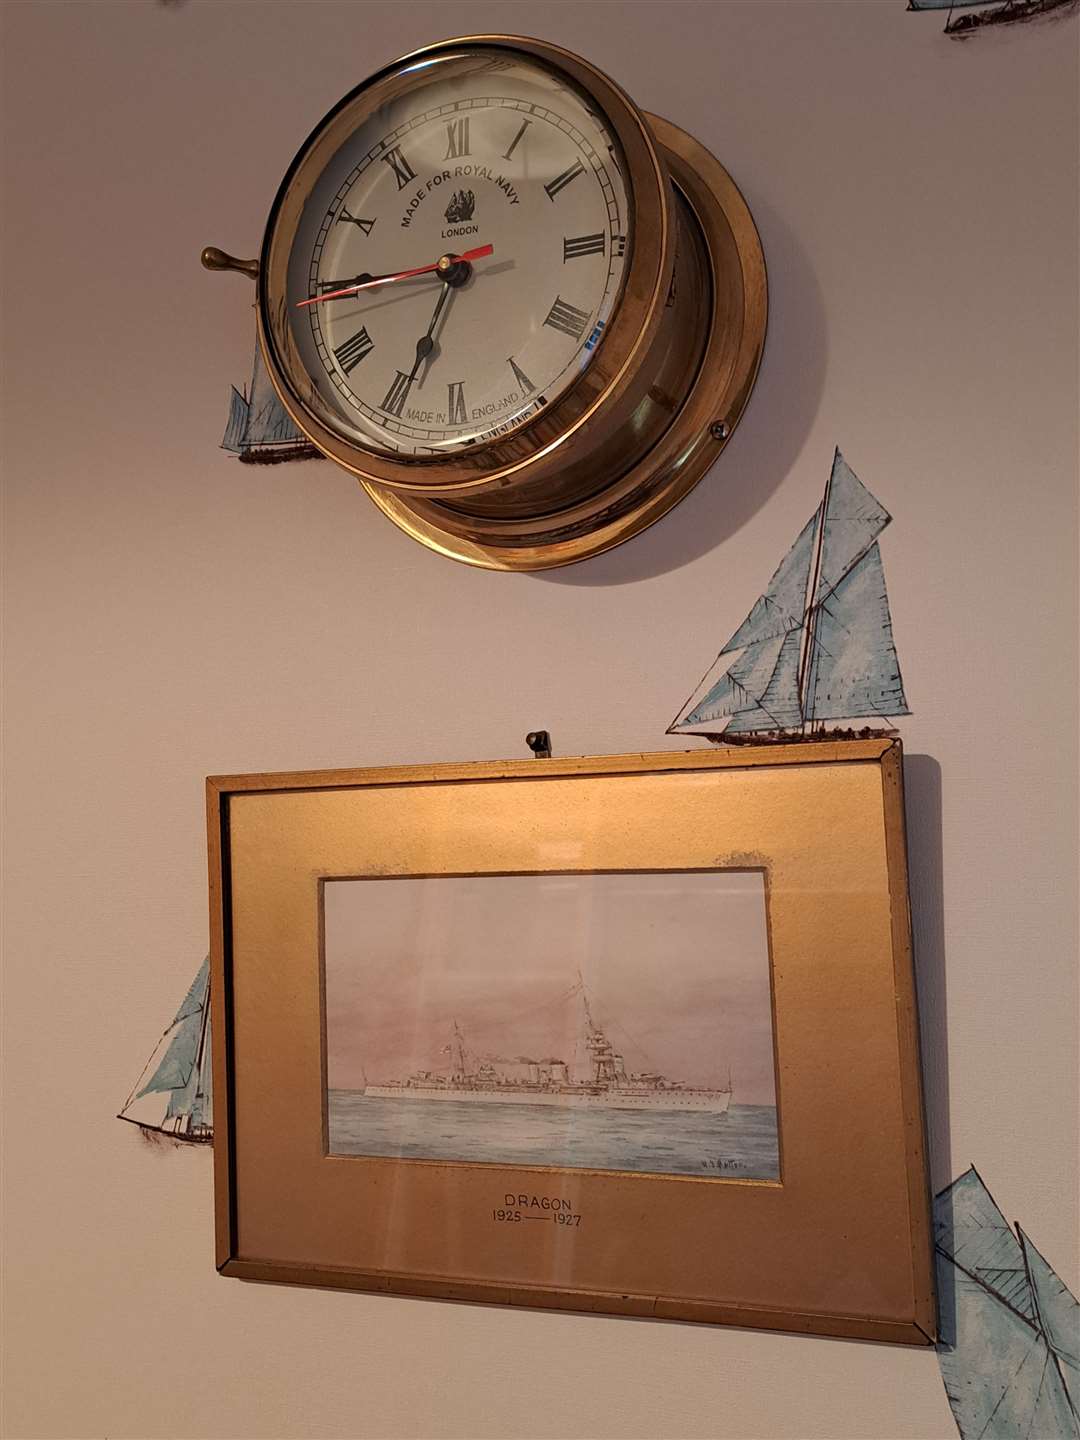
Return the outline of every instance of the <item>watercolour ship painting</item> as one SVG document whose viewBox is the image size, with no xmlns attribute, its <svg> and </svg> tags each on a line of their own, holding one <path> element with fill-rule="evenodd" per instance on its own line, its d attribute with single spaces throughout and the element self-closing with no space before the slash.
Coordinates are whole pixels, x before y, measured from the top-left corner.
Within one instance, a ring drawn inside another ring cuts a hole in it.
<svg viewBox="0 0 1080 1440">
<path fill-rule="evenodd" d="M 966 38 L 987 30 L 1014 26 L 1044 18 L 1063 18 L 1080 8 L 1080 0 L 908 0 L 907 9 L 918 12 L 931 11 L 947 12 L 944 33 L 954 38 Z"/>
<path fill-rule="evenodd" d="M 775 1071 L 764 881 L 759 871 L 698 874 L 567 874 L 328 882 L 325 887 L 325 985 L 330 1153 L 687 1174 L 710 1178 L 779 1179 Z"/>
<path fill-rule="evenodd" d="M 821 503 L 806 524 L 763 592 L 667 731 L 671 734 L 696 734 L 724 744 L 763 743 L 891 735 L 890 719 L 909 713 L 894 641 L 879 538 L 892 517 L 861 482 L 837 449 Z"/>
<path fill-rule="evenodd" d="M 118 1117 L 139 1126 L 146 1136 L 164 1135 L 178 1141 L 207 1144 L 213 1139 L 213 1100 L 209 998 L 209 958 L 205 959 L 172 1022 L 164 1032 Z"/>
<path fill-rule="evenodd" d="M 730 1083 L 723 1090 L 690 1086 L 653 1071 L 632 1072 L 594 1018 L 583 980 L 579 980 L 566 998 L 568 1002 L 580 1000 L 588 1062 L 584 1076 L 576 1080 L 566 1059 L 519 1056 L 510 1059 L 480 1056 L 469 1050 L 456 1018 L 451 1022 L 452 1038 L 448 1048 L 452 1063 L 448 1074 L 424 1069 L 397 1082 L 364 1085 L 363 1096 L 488 1104 L 520 1104 L 596 1110 L 611 1109 L 673 1113 L 692 1111 L 723 1115 L 728 1111 L 732 1093 Z"/>
<path fill-rule="evenodd" d="M 256 341 L 250 390 L 246 392 L 232 387 L 228 420 L 221 447 L 235 455 L 243 462 L 253 464 L 275 464 L 287 461 L 321 458 L 320 452 L 303 435 L 282 405 L 268 377 L 260 346 Z"/>
</svg>

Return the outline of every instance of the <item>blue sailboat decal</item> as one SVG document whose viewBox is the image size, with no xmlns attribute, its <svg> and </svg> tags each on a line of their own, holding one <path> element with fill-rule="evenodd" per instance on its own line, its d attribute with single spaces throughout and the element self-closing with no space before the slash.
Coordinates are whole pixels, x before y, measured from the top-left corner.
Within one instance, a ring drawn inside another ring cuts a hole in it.
<svg viewBox="0 0 1080 1440">
<path fill-rule="evenodd" d="M 201 967 L 170 1026 L 166 1029 L 118 1117 L 136 1124 L 149 1131 L 158 1131 L 189 1142 L 210 1142 L 213 1134 L 213 1112 L 209 1004 L 209 959 Z"/>
<path fill-rule="evenodd" d="M 271 464 L 300 459 L 321 458 L 321 453 L 303 435 L 281 403 L 267 375 L 260 345 L 256 342 L 250 391 L 248 395 L 231 386 L 229 415 L 221 447 L 235 454 L 245 463 Z"/>
<path fill-rule="evenodd" d="M 800 739 L 822 735 L 826 723 L 867 718 L 882 720 L 909 713 L 897 657 L 878 538 L 892 518 L 852 471 L 837 448 L 821 505 L 804 527 L 767 587 L 667 732 L 692 733 L 738 742 L 750 739 Z"/>
<path fill-rule="evenodd" d="M 1018 1224 L 1015 1234 L 973 1166 L 934 1199 L 934 1237 L 941 1323 L 937 1350 L 940 1369 L 961 1440 L 1018 1440 L 1018 1436 L 1062 1440 L 1080 1440 L 1080 1306 Z"/>
<path fill-rule="evenodd" d="M 246 394 L 232 386 L 231 391 L 229 416 L 225 433 L 220 447 L 240 456 L 243 452 L 243 442 L 249 419 L 250 407 Z"/>
</svg>

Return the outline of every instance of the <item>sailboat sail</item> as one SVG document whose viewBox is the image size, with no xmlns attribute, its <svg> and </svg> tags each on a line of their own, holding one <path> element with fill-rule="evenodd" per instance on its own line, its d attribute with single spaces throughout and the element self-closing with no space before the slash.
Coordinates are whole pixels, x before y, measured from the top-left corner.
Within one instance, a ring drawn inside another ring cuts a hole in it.
<svg viewBox="0 0 1080 1440">
<path fill-rule="evenodd" d="M 222 448 L 236 454 L 242 461 L 267 464 L 296 459 L 319 458 L 319 451 L 301 432 L 279 400 L 267 373 L 260 345 L 256 342 L 250 390 L 246 396 L 235 388 L 231 388 L 230 407 Z"/>
<path fill-rule="evenodd" d="M 801 627 L 797 630 L 792 630 L 785 636 L 772 674 L 756 705 L 738 711 L 727 728 L 727 733 L 747 733 L 759 730 L 783 729 L 800 725 L 803 717 L 799 706 L 798 683 L 798 670 L 802 636 Z"/>
<path fill-rule="evenodd" d="M 814 603 L 819 605 L 867 551 L 890 521 L 891 517 L 860 481 L 837 450 L 829 482 Z"/>
<path fill-rule="evenodd" d="M 819 721 L 871 715 L 894 716 L 909 714 L 892 633 L 892 626 L 879 547 L 875 542 L 820 605 L 805 704 L 806 718 Z"/>
<path fill-rule="evenodd" d="M 802 625 L 810 567 L 812 561 L 819 515 L 817 511 L 800 534 L 772 578 L 767 589 L 755 604 L 747 618 L 723 648 L 721 654 L 789 632 Z"/>
<path fill-rule="evenodd" d="M 909 713 L 894 642 L 878 537 L 890 522 L 890 515 L 864 486 L 837 449 L 824 498 L 747 617 L 721 651 L 714 666 L 668 731 L 733 736 L 810 729 L 816 722 L 865 717 L 888 717 Z"/>
<path fill-rule="evenodd" d="M 763 694 L 776 667 L 785 636 L 778 635 L 749 646 L 728 668 L 705 693 L 686 717 L 686 727 L 705 726 L 717 720 L 735 715 L 753 705 L 757 695 Z"/>
<path fill-rule="evenodd" d="M 236 454 L 242 454 L 244 435 L 248 425 L 250 409 L 247 399 L 235 387 L 231 387 L 230 411 L 225 433 L 220 447 Z"/>
<path fill-rule="evenodd" d="M 1019 1437 L 1052 1436 L 1080 1440 L 1076 1390 L 1080 1345 L 1077 1302 L 1020 1228 L 1012 1229 L 973 1167 L 935 1197 L 934 1232 L 940 1305 L 939 1366 L 961 1440 L 1015 1440 Z"/>
<path fill-rule="evenodd" d="M 201 967 L 170 1026 L 166 1030 L 119 1116 L 148 1129 L 161 1131 L 183 1139 L 208 1141 L 212 1136 L 212 1082 L 209 1011 L 209 959 Z"/>
<path fill-rule="evenodd" d="M 1069 1405 L 1076 1416 L 1080 1416 L 1080 1305 L 1023 1231 L 1018 1227 L 1025 1267 L 1030 1283 L 1036 1316 L 1056 1363 Z"/>
<path fill-rule="evenodd" d="M 304 442 L 304 437 L 282 405 L 267 375 L 261 347 L 257 343 L 255 350 L 248 423 L 243 436 L 243 448 L 251 448 Z"/>
</svg>

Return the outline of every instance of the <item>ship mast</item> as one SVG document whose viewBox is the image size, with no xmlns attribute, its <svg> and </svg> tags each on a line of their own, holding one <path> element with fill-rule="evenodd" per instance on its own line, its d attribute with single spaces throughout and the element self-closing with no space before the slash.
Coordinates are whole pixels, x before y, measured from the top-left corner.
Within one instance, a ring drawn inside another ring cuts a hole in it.
<svg viewBox="0 0 1080 1440">
<path fill-rule="evenodd" d="M 609 1089 L 615 1087 L 625 1075 L 624 1062 L 594 1018 L 589 1005 L 587 992 L 579 970 L 578 980 L 586 1024 L 585 1044 L 593 1066 L 592 1084 Z"/>
<path fill-rule="evenodd" d="M 589 1006 L 587 993 L 579 974 L 579 981 L 581 989 L 582 1002 L 586 1020 L 587 1026 L 590 1032 L 595 1032 L 598 1028 L 594 1020 Z"/>
<path fill-rule="evenodd" d="M 463 1036 L 455 1018 L 452 1022 L 452 1033 L 451 1052 L 454 1076 L 459 1079 L 465 1079 L 467 1074 L 465 1059 L 465 1052 Z"/>
<path fill-rule="evenodd" d="M 192 1103 L 193 1108 L 198 1105 L 199 1111 L 198 1119 L 200 1132 L 206 1130 L 205 1107 L 205 1092 L 202 1086 L 203 1068 L 209 1036 L 210 1008 L 209 977 L 204 995 L 199 1039 L 197 1051 L 194 1063 L 196 1078 L 195 1090 Z M 190 1109 L 185 1117 L 184 1133 L 191 1133 L 194 1128 L 192 1121 L 192 1112 Z"/>
<path fill-rule="evenodd" d="M 826 523 L 832 482 L 832 471 L 830 470 L 820 508 L 809 581 L 804 608 L 804 630 L 797 675 L 798 700 L 804 734 L 808 723 L 807 716 L 808 684 L 817 624 L 818 608 L 815 603 L 820 576 Z"/>
</svg>

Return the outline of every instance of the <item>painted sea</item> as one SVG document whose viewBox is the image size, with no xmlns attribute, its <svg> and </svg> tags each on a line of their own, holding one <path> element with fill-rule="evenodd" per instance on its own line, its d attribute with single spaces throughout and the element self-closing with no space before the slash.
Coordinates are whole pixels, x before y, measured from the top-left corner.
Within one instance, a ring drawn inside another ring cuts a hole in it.
<svg viewBox="0 0 1080 1440">
<path fill-rule="evenodd" d="M 690 1111 L 664 1113 L 623 1110 L 594 1110 L 510 1104 L 493 1105 L 366 1096 L 358 1090 L 330 1090 L 328 1096 L 330 1153 L 334 1154 L 603 1169 L 734 1179 L 779 1180 L 779 1155 L 775 1107 L 732 1104 L 725 1116 Z"/>
</svg>

